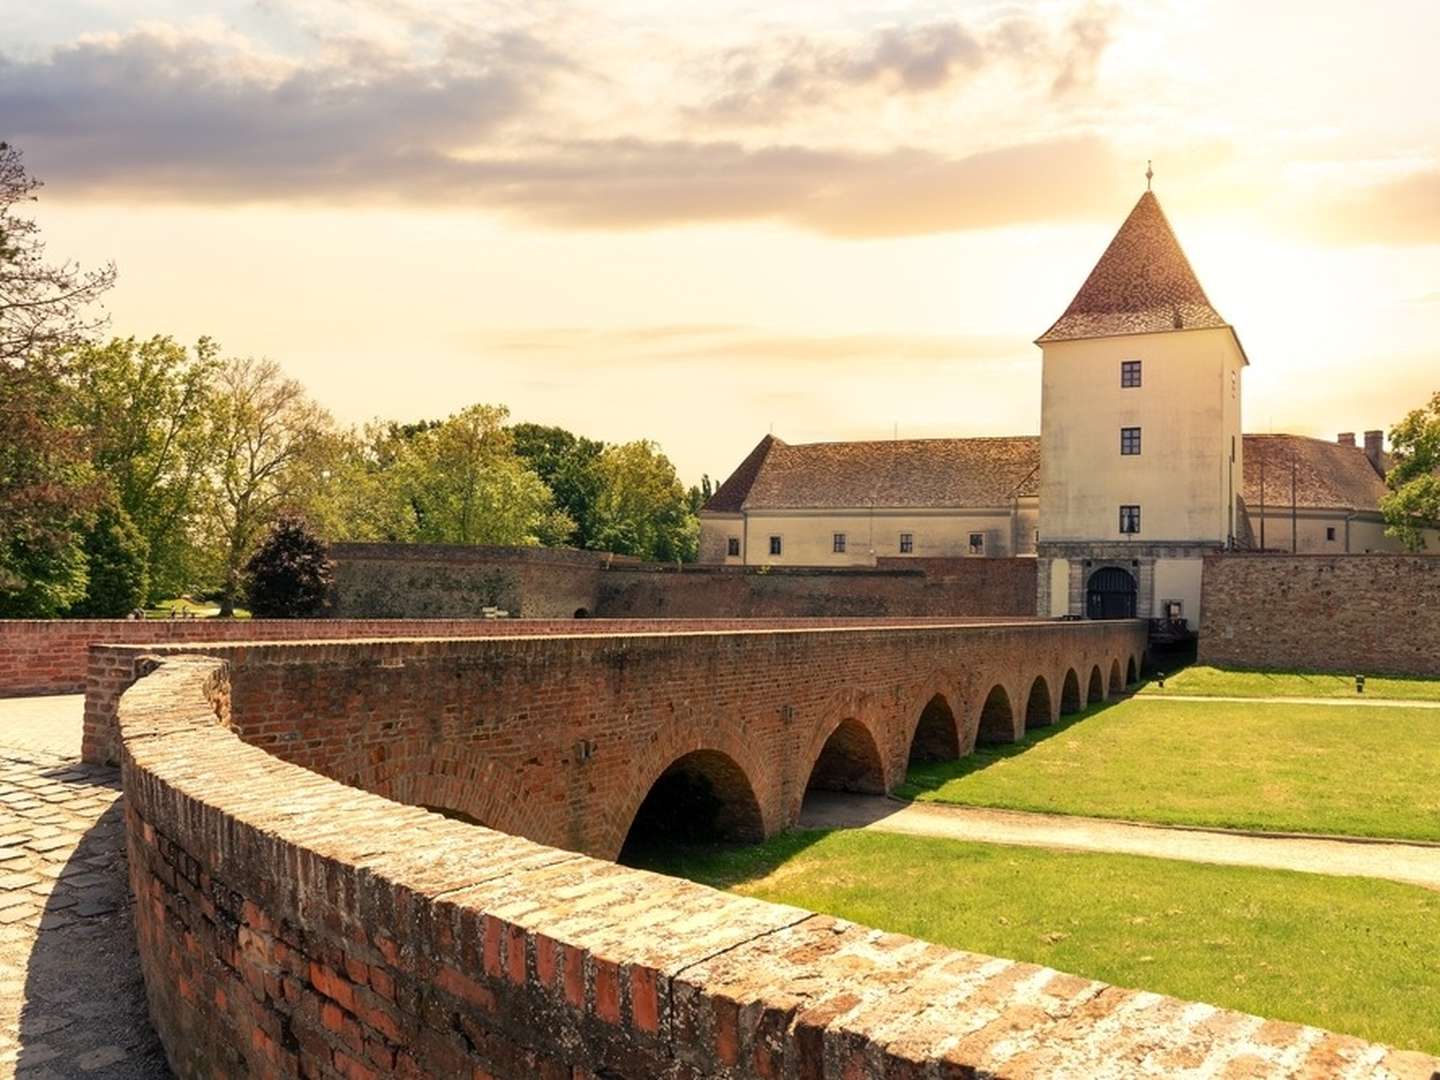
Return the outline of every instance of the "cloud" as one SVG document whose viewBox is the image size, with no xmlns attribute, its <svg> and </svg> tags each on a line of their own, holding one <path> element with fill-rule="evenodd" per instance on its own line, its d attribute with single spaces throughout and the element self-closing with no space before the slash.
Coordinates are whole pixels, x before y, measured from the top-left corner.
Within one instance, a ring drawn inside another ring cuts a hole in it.
<svg viewBox="0 0 1440 1080">
<path fill-rule="evenodd" d="M 517 29 L 482 37 L 445 35 L 435 51 L 418 60 L 403 48 L 364 38 L 330 36 L 317 57 L 298 59 L 260 50 L 248 39 L 221 31 L 180 30 L 163 25 L 78 40 L 36 61 L 0 60 L 0 114 L 55 197 L 203 203 L 298 202 L 406 204 L 495 210 L 547 225 L 609 229 L 647 228 L 709 222 L 771 220 L 830 235 L 880 238 L 1113 214 L 1114 156 L 1099 138 L 1064 138 L 956 155 L 905 146 L 873 151 L 795 143 L 615 135 L 576 138 L 554 119 L 544 93 L 577 70 L 545 43 Z M 962 36 L 885 37 L 846 77 L 899 79 L 920 88 L 940 79 L 969 49 Z"/>
<path fill-rule="evenodd" d="M 722 91 L 700 112 L 719 119 L 763 119 L 771 122 L 797 108 L 833 103 L 839 93 L 863 87 L 875 87 L 903 94 L 922 94 L 945 88 L 962 75 L 974 71 L 988 59 L 982 42 L 958 22 L 948 21 L 910 27 L 884 28 L 856 42 L 836 43 L 795 36 L 757 46 L 730 50 L 720 59 Z"/>
<path fill-rule="evenodd" d="M 1069 46 L 1061 53 L 1062 65 L 1052 84 L 1052 95 L 1061 97 L 1093 84 L 1102 58 L 1112 39 L 1111 25 L 1116 17 L 1115 12 L 1106 5 L 1091 3 L 1075 15 L 1067 27 L 1066 36 Z"/>
<path fill-rule="evenodd" d="M 919 96 L 953 89 L 991 65 L 1010 62 L 1026 73 L 1045 73 L 1052 97 L 1060 97 L 1092 85 L 1101 59 L 1111 40 L 1112 11 L 1094 2 L 1083 7 L 1057 36 L 1031 16 L 1014 15 L 986 28 L 974 29 L 954 20 L 880 28 L 866 34 L 827 38 L 791 35 L 727 51 L 718 60 L 720 88 L 697 114 L 713 120 L 772 123 L 798 110 L 821 107 L 845 108 L 857 91 L 875 90 L 888 95 Z"/>
<path fill-rule="evenodd" d="M 406 62 L 392 51 L 360 40 L 328 42 L 323 58 L 303 64 L 259 51 L 243 38 L 154 25 L 123 34 L 89 37 L 55 49 L 47 59 L 29 62 L 0 59 L 0 110 L 9 133 L 74 189 L 170 197 L 264 198 L 321 192 L 371 190 L 403 162 L 451 152 L 482 140 L 524 109 L 550 60 L 525 35 L 503 34 L 421 64 Z"/>
<path fill-rule="evenodd" d="M 1310 203 L 1308 209 L 1291 217 L 1293 226 L 1309 238 L 1340 244 L 1369 244 L 1407 246 L 1440 244 L 1440 168 L 1413 172 L 1398 178 L 1360 187 Z"/>
<path fill-rule="evenodd" d="M 999 335 L 895 334 L 885 333 L 816 335 L 775 332 L 737 324 L 669 324 L 601 330 L 554 328 L 537 328 L 467 339 L 466 345 L 486 353 L 532 354 L 544 353 L 558 359 L 570 354 L 580 361 L 600 356 L 624 356 L 629 363 L 665 366 L 686 362 L 724 360 L 731 366 L 750 364 L 770 368 L 777 364 L 789 367 L 855 365 L 905 360 L 972 363 L 1004 359 L 1029 352 L 1024 338 Z"/>
</svg>

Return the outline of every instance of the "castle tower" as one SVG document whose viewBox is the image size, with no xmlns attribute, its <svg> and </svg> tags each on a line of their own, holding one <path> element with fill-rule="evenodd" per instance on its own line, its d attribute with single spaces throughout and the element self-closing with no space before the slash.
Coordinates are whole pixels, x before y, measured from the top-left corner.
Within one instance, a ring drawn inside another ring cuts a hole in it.
<svg viewBox="0 0 1440 1080">
<path fill-rule="evenodd" d="M 1149 185 L 1063 315 L 1037 341 L 1043 353 L 1037 609 L 1040 615 L 1182 617 L 1198 628 L 1202 555 L 1233 545 L 1246 520 L 1236 505 L 1242 482 L 1241 383 L 1247 360 L 1235 330 L 1211 306 Z"/>
</svg>

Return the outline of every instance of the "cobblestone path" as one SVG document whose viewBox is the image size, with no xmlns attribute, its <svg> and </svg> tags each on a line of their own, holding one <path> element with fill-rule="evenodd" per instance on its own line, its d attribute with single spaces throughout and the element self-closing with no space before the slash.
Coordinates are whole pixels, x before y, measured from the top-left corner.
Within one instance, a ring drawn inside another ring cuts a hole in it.
<svg viewBox="0 0 1440 1080">
<path fill-rule="evenodd" d="M 162 1078 L 169 1075 L 159 1042 L 149 1025 L 135 946 L 126 871 L 119 771 L 78 761 L 82 699 L 70 697 L 0 700 L 0 1076 L 28 1077 Z"/>
</svg>

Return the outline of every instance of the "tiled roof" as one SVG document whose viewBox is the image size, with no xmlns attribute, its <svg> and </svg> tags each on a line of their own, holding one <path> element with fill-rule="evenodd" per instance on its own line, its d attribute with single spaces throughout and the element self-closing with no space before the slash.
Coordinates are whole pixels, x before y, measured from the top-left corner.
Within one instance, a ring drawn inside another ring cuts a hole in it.
<svg viewBox="0 0 1440 1080">
<path fill-rule="evenodd" d="M 905 508 L 973 508 L 1006 506 L 1014 497 L 1038 494 L 1039 438 L 1009 437 L 840 442 L 791 445 L 767 436 L 704 507 L 711 511 L 775 509 Z"/>
<path fill-rule="evenodd" d="M 722 484 L 715 491 L 702 509 L 714 512 L 739 513 L 747 496 L 772 447 L 787 445 L 768 433 Z"/>
<path fill-rule="evenodd" d="M 1244 499 L 1251 512 L 1257 514 L 1263 502 L 1268 511 L 1291 506 L 1291 469 L 1294 462 L 1295 488 L 1294 504 L 1299 508 L 1376 511 L 1387 490 L 1384 481 L 1370 462 L 1363 449 L 1318 439 L 1284 434 L 1244 435 Z M 1264 500 L 1261 491 L 1262 462 L 1264 475 Z"/>
<path fill-rule="evenodd" d="M 1153 193 L 1147 190 L 1140 199 L 1063 315 L 1038 339 L 1038 343 L 1175 330 L 1225 327 L 1229 326 L 1212 307 Z"/>
</svg>

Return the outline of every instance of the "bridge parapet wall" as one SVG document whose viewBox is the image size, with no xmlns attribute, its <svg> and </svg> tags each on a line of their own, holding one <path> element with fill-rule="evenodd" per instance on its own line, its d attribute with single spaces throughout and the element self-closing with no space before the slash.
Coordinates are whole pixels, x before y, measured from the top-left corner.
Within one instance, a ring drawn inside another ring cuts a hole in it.
<svg viewBox="0 0 1440 1080">
<path fill-rule="evenodd" d="M 1431 1076 L 1440 1061 L 1326 1033 L 1114 987 L 1036 966 L 965 953 L 595 860 L 388 801 L 299 768 L 241 740 L 223 725 L 237 694 L 223 660 L 172 655 L 125 693 L 119 704 L 129 859 L 140 957 L 153 1019 L 177 1075 L 561 1078 L 749 1078 L 1151 1075 L 1176 1074 Z M 305 708 L 301 700 L 273 702 L 279 711 Z"/>
<path fill-rule="evenodd" d="M 883 624 L 953 621 L 954 617 L 882 617 L 814 619 L 801 618 L 575 619 L 569 616 L 553 619 L 410 618 L 240 619 L 90 619 L 0 620 L 0 696 L 80 692 L 85 689 L 88 647 L 97 643 L 170 645 L 217 642 L 497 636 L 545 633 L 607 633 L 666 628 L 693 629 L 752 626 Z"/>
</svg>

